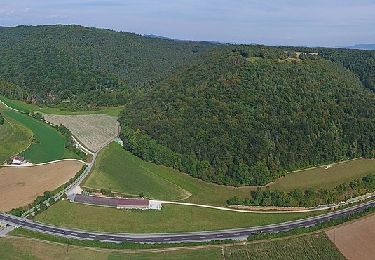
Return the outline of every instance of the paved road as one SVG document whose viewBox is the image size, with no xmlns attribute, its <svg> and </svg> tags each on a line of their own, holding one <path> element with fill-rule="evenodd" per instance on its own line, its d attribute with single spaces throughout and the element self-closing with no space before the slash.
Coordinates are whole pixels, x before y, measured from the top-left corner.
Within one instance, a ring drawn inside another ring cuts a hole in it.
<svg viewBox="0 0 375 260">
<path fill-rule="evenodd" d="M 289 230 L 300 227 L 307 227 L 349 215 L 355 213 L 360 212 L 371 207 L 375 207 L 375 200 L 348 208 L 313 217 L 276 224 L 247 228 L 230 229 L 226 230 L 207 232 L 204 231 L 200 232 L 180 233 L 140 234 L 131 234 L 119 233 L 115 234 L 94 232 L 58 227 L 36 222 L 23 218 L 16 217 L 11 215 L 0 213 L 0 221 L 7 224 L 15 226 L 20 226 L 27 229 L 35 231 L 64 237 L 85 240 L 96 240 L 104 242 L 110 242 L 117 243 L 126 242 L 149 243 L 164 243 L 187 242 L 193 242 L 219 240 L 230 239 L 245 239 L 249 236 L 259 233 L 275 233 Z"/>
</svg>

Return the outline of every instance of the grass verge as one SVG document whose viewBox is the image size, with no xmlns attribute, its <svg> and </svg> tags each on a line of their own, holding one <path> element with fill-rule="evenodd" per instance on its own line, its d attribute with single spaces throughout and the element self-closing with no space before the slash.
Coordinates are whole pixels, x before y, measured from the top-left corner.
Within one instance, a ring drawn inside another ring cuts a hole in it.
<svg viewBox="0 0 375 260">
<path fill-rule="evenodd" d="M 149 210 L 145 211 L 137 210 L 124 210 L 71 203 L 67 201 L 61 201 L 52 206 L 40 214 L 35 217 L 37 221 L 53 224 L 58 226 L 62 226 L 87 230 L 94 230 L 112 232 L 132 232 L 137 233 L 160 232 L 181 232 L 207 230 L 215 230 L 228 228 L 247 227 L 275 223 L 307 217 L 312 215 L 312 213 L 287 213 L 283 214 L 271 213 L 267 214 L 249 213 L 242 213 L 190 206 L 176 205 L 163 205 L 163 209 L 160 211 Z"/>
</svg>

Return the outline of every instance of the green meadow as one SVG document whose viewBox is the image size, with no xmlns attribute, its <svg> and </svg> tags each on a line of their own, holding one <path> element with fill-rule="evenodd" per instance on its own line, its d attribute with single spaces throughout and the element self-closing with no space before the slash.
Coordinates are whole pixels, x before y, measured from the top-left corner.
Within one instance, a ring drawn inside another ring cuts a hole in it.
<svg viewBox="0 0 375 260">
<path fill-rule="evenodd" d="M 6 116 L 4 124 L 0 126 L 0 165 L 6 160 L 24 150 L 28 147 L 32 140 L 33 135 L 32 131 L 16 121 Z"/>
<path fill-rule="evenodd" d="M 255 226 L 294 220 L 321 213 L 284 213 L 280 214 L 274 213 L 243 213 L 191 206 L 164 204 L 162 210 L 125 210 L 72 203 L 65 200 L 53 205 L 45 211 L 36 216 L 35 220 L 42 222 L 61 226 L 95 231 L 147 233 L 150 232 L 182 232 L 208 230 L 214 230 Z"/>
<path fill-rule="evenodd" d="M 6 116 L 28 128 L 33 132 L 33 142 L 22 154 L 26 159 L 34 163 L 39 163 L 62 159 L 64 158 L 65 150 L 65 140 L 63 136 L 56 130 L 52 127 L 40 121 L 23 114 L 18 113 L 10 110 L 7 110 L 3 112 Z"/>
<path fill-rule="evenodd" d="M 317 189 L 322 188 L 330 189 L 344 182 L 347 182 L 367 175 L 375 172 L 375 159 L 357 159 L 332 165 L 332 166 L 327 168 L 323 166 L 296 172 L 289 173 L 284 177 L 278 179 L 269 185 L 270 189 L 289 191 L 295 189 L 302 189 L 313 188 Z"/>
<path fill-rule="evenodd" d="M 217 205 L 224 205 L 228 199 L 234 196 L 247 197 L 252 187 L 242 187 L 240 188 L 218 185 L 202 181 L 168 167 L 158 165 L 145 161 L 125 150 L 118 143 L 113 143 L 100 152 L 93 171 L 83 186 L 100 189 L 103 188 L 122 193 L 136 196 L 142 193 L 147 197 L 166 200 L 179 200 L 187 197 L 186 202 Z"/>
</svg>

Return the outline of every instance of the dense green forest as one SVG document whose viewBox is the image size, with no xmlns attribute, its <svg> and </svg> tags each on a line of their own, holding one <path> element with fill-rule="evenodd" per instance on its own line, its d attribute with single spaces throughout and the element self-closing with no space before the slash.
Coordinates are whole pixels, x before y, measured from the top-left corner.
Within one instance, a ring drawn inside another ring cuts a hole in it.
<svg viewBox="0 0 375 260">
<path fill-rule="evenodd" d="M 223 184 L 241 185 L 248 184 L 265 184 L 293 169 L 355 157 L 373 157 L 375 148 L 375 51 L 293 47 L 269 47 L 258 45 L 228 45 L 144 37 L 136 34 L 78 26 L 19 26 L 11 28 L 0 28 L 0 94 L 13 98 L 41 104 L 81 109 L 103 106 L 126 105 L 120 120 L 123 130 L 121 135 L 127 149 L 147 160 L 173 167 L 202 179 Z"/>
<path fill-rule="evenodd" d="M 316 55 L 289 53 L 281 49 L 256 46 L 224 46 L 211 51 L 199 60 L 163 81 L 155 88 L 141 91 L 127 99 L 124 111 L 120 119 L 124 130 L 123 137 L 126 147 L 134 153 L 146 159 L 172 166 L 203 179 L 219 183 L 236 185 L 251 184 L 261 185 L 273 180 L 288 171 L 312 165 L 356 157 L 373 157 L 375 145 L 375 94 L 365 88 L 354 74 L 340 65 L 322 58 Z"/>
<path fill-rule="evenodd" d="M 0 88 L 0 93 L 12 98 L 17 98 L 42 103 L 57 103 L 63 100 L 72 102 L 102 106 L 120 104 L 124 102 L 124 90 L 135 87 L 148 87 L 152 86 L 197 55 L 209 48 L 212 44 L 197 42 L 177 41 L 153 38 L 149 38 L 134 34 L 77 26 L 20 26 L 12 28 L 0 28 L 0 78 L 3 82 Z"/>
</svg>

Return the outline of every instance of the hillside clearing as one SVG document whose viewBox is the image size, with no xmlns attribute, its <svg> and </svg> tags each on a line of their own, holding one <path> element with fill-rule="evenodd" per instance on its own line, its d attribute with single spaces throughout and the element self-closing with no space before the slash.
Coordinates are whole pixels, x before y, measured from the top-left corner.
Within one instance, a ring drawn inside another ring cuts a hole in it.
<svg viewBox="0 0 375 260">
<path fill-rule="evenodd" d="M 8 211 L 14 208 L 25 206 L 33 202 L 36 197 L 43 194 L 46 191 L 51 191 L 57 188 L 66 182 L 71 178 L 82 168 L 83 164 L 78 161 L 63 161 L 40 166 L 26 167 L 0 167 L 0 211 Z"/>
<path fill-rule="evenodd" d="M 373 215 L 368 217 L 330 229 L 326 232 L 331 241 L 335 244 L 344 256 L 348 259 L 370 259 L 368 260 L 374 259 L 375 254 L 375 250 L 374 246 L 375 242 L 375 215 Z"/>
<path fill-rule="evenodd" d="M 173 205 L 164 205 L 161 211 L 118 210 L 120 209 L 91 206 L 72 203 L 65 201 L 60 201 L 35 217 L 37 221 L 48 223 L 60 226 L 96 231 L 117 232 L 145 233 L 152 232 L 186 232 L 191 231 L 214 230 L 229 228 L 244 227 L 254 226 L 293 220 L 312 215 L 305 213 L 271 214 L 247 213 L 230 212 L 213 209 L 201 208 L 191 206 Z"/>
<path fill-rule="evenodd" d="M 109 142 L 118 136 L 119 124 L 116 118 L 111 116 L 105 115 L 96 114 L 90 115 L 51 115 L 45 114 L 44 119 L 56 125 L 62 124 L 70 130 L 75 137 L 79 139 L 85 147 L 92 151 L 96 152 L 99 150 Z"/>
<path fill-rule="evenodd" d="M 270 188 L 276 190 L 286 190 L 315 188 L 332 188 L 344 182 L 351 181 L 351 180 L 365 176 L 371 173 L 375 173 L 375 159 L 357 159 L 336 164 L 329 166 L 323 166 L 297 172 L 288 173 L 285 177 L 281 177 L 269 185 Z"/>
<path fill-rule="evenodd" d="M 242 197 L 246 198 L 254 187 L 238 187 L 240 188 L 218 185 L 214 184 L 197 179 L 168 167 L 158 165 L 145 161 L 125 150 L 115 143 L 112 143 L 100 153 L 93 172 L 84 185 L 96 189 L 104 188 L 127 194 L 138 195 L 142 193 L 147 196 L 157 199 L 174 200 L 178 200 L 182 198 L 189 197 L 183 201 L 201 204 L 208 204 L 221 206 L 226 204 L 226 200 L 234 196 Z"/>
<path fill-rule="evenodd" d="M 102 151 L 100 153 L 96 160 L 94 169 L 87 180 L 84 185 L 92 188 L 99 189 L 104 188 L 112 191 L 124 193 L 132 195 L 137 195 L 142 194 L 147 197 L 165 200 L 176 200 L 184 198 L 188 193 L 176 185 L 160 178 L 146 167 L 142 167 L 146 164 L 136 157 L 131 155 L 130 152 L 126 151 L 117 143 L 112 143 Z"/>
</svg>

